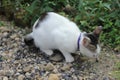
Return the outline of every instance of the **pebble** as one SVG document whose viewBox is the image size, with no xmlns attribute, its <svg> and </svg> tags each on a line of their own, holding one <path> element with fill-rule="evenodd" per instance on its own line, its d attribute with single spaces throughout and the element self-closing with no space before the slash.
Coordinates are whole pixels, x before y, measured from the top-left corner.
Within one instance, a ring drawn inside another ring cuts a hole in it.
<svg viewBox="0 0 120 80">
<path fill-rule="evenodd" d="M 10 36 L 11 39 L 15 39 L 17 36 L 17 34 L 12 34 L 14 35 Z"/>
<path fill-rule="evenodd" d="M 62 71 L 66 71 L 70 70 L 72 65 L 70 64 L 66 64 L 62 67 L 61 68 Z"/>
<path fill-rule="evenodd" d="M 18 80 L 24 80 L 25 76 L 23 75 L 19 75 L 18 78 Z"/>
<path fill-rule="evenodd" d="M 2 35 L 2 36 L 7 37 L 8 37 L 9 33 L 8 32 L 4 32 Z"/>
<path fill-rule="evenodd" d="M 21 39 L 17 37 L 16 36 L 15 40 L 18 41 Z"/>
<path fill-rule="evenodd" d="M 50 71 L 54 70 L 55 66 L 51 63 L 49 63 L 45 66 L 45 70 Z"/>
<path fill-rule="evenodd" d="M 8 77 L 3 77 L 3 80 L 8 80 Z"/>
<path fill-rule="evenodd" d="M 27 72 L 32 71 L 30 70 L 34 67 L 31 65 L 28 66 L 23 68 L 24 73 L 25 72 Z"/>
<path fill-rule="evenodd" d="M 63 56 L 59 54 L 56 53 L 55 55 L 50 57 L 50 60 L 58 62 L 58 61 L 62 61 L 63 60 Z"/>
<path fill-rule="evenodd" d="M 48 80 L 60 80 L 59 76 L 57 75 L 59 74 L 50 74 L 48 78 Z"/>
<path fill-rule="evenodd" d="M 40 75 L 35 75 L 35 79 L 38 80 L 43 80 L 42 76 L 41 78 Z"/>
<path fill-rule="evenodd" d="M 25 75 L 26 77 L 30 77 L 31 74 L 28 72 L 26 72 Z"/>
<path fill-rule="evenodd" d="M 0 75 L 2 75 L 2 76 L 6 74 L 6 71 L 4 70 L 0 70 Z"/>
<path fill-rule="evenodd" d="M 14 71 L 12 70 L 6 70 L 5 75 L 10 76 L 14 75 Z"/>
<path fill-rule="evenodd" d="M 44 64 L 38 64 L 40 70 L 44 70 L 45 66 Z"/>
<path fill-rule="evenodd" d="M 11 30 L 9 29 L 8 28 L 3 26 L 4 27 L 0 27 L 0 31 L 3 32 L 9 32 Z"/>
<path fill-rule="evenodd" d="M 21 74 L 18 72 L 14 74 L 16 75 L 14 76 L 19 76 Z"/>
</svg>

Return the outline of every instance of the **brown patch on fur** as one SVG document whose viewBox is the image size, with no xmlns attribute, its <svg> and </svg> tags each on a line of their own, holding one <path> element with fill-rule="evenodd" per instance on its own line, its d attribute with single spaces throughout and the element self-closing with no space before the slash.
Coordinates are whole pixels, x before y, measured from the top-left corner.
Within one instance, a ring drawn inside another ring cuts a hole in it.
<svg viewBox="0 0 120 80">
<path fill-rule="evenodd" d="M 91 51 L 94 52 L 96 52 L 94 51 L 98 48 L 94 45 L 88 44 L 87 48 Z"/>
<path fill-rule="evenodd" d="M 47 15 L 47 13 L 43 13 L 39 19 L 36 25 L 35 24 L 35 28 L 38 28 L 39 27 L 39 23 L 44 20 L 45 20 L 45 19 Z"/>
<path fill-rule="evenodd" d="M 90 38 L 91 41 L 88 47 L 91 51 L 93 51 L 97 48 L 97 44 L 99 44 L 99 36 L 102 30 L 102 26 L 100 26 L 96 27 L 96 28 L 92 33 L 88 33 L 85 35 L 89 38 Z"/>
</svg>

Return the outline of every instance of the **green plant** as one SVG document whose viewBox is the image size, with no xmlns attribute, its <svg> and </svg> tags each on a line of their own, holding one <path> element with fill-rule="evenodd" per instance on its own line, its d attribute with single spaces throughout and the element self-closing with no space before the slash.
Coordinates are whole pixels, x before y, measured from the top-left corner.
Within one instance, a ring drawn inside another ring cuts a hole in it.
<svg viewBox="0 0 120 80">
<path fill-rule="evenodd" d="M 93 30 L 96 27 L 94 26 L 102 25 L 103 27 L 103 32 L 100 38 L 101 38 L 101 42 L 105 42 L 104 43 L 111 46 L 112 47 L 118 49 L 116 50 L 120 50 L 120 30 L 119 32 L 120 28 L 120 0 L 114 0 L 116 1 L 110 0 L 7 0 L 5 1 L 9 1 L 9 3 L 13 5 L 14 3 L 14 8 L 16 8 L 12 10 L 17 10 L 17 8 L 19 13 L 19 8 L 22 11 L 26 11 L 23 14 L 21 19 L 24 21 L 28 21 L 31 26 L 33 25 L 37 18 L 39 18 L 41 14 L 45 12 L 52 11 L 63 14 L 65 16 L 66 16 L 75 22 L 79 26 L 81 30 L 89 32 Z"/>
<path fill-rule="evenodd" d="M 4 23 L 0 21 L 0 27 L 4 25 Z"/>
<path fill-rule="evenodd" d="M 89 31 L 93 30 L 94 26 L 102 25 L 103 27 L 103 33 L 101 37 L 101 41 L 108 45 L 108 44 L 114 48 L 117 47 L 117 51 L 118 50 L 120 49 L 119 45 L 120 47 L 119 43 L 120 45 L 120 35 L 119 37 L 120 33 L 119 31 L 120 29 L 120 9 L 119 11 L 120 7 L 120 3 L 119 5 L 120 1 L 118 0 L 114 1 L 114 2 L 111 0 L 105 0 L 107 1 L 101 0 L 80 0 L 77 8 L 78 12 L 74 19 L 75 23 L 76 21 L 77 23 L 80 27 L 82 29 L 89 32 Z"/>
</svg>

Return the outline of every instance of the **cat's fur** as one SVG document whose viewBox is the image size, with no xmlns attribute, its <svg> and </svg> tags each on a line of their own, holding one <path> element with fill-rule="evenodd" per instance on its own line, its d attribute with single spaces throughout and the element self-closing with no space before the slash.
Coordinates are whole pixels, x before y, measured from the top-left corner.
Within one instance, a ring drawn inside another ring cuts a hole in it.
<svg viewBox="0 0 120 80">
<path fill-rule="evenodd" d="M 56 13 L 52 12 L 48 12 L 41 16 L 42 17 L 38 19 L 33 26 L 33 32 L 32 32 L 25 37 L 25 42 L 28 43 L 32 40 L 33 40 L 36 47 L 40 48 L 40 50 L 44 52 L 48 55 L 52 55 L 53 53 L 52 49 L 56 49 L 60 50 L 65 58 L 66 62 L 73 62 L 74 60 L 73 55 L 72 57 L 71 53 L 76 53 L 79 44 L 79 49 L 79 50 L 82 54 L 92 58 L 97 58 L 100 52 L 100 47 L 98 43 L 99 34 L 101 33 L 101 28 L 103 27 L 99 26 L 91 33 L 89 33 L 81 32 L 75 23 L 60 15 Z M 78 38 L 80 37 L 79 43 L 78 42 Z"/>
</svg>

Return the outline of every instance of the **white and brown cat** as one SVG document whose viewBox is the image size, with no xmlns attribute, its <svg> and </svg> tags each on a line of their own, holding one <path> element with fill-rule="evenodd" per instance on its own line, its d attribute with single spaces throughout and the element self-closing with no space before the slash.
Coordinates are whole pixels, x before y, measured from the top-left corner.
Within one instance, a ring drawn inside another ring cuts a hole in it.
<svg viewBox="0 0 120 80">
<path fill-rule="evenodd" d="M 48 55 L 52 55 L 53 53 L 53 49 L 57 49 L 58 50 L 62 53 L 65 58 L 66 62 L 73 62 L 74 60 L 73 55 L 72 57 L 71 53 L 75 53 L 79 50 L 82 54 L 91 58 L 97 58 L 100 52 L 100 47 L 98 42 L 99 36 L 102 30 L 102 27 L 100 26 L 96 27 L 96 29 L 92 32 L 91 33 L 81 32 L 75 23 L 60 15 L 56 13 L 52 12 L 48 12 L 46 13 L 45 13 L 34 23 L 33 27 L 33 31 L 29 34 L 26 36 L 24 40 L 27 45 L 28 43 L 33 41 L 36 47 L 41 48 L 39 49 Z"/>
</svg>

